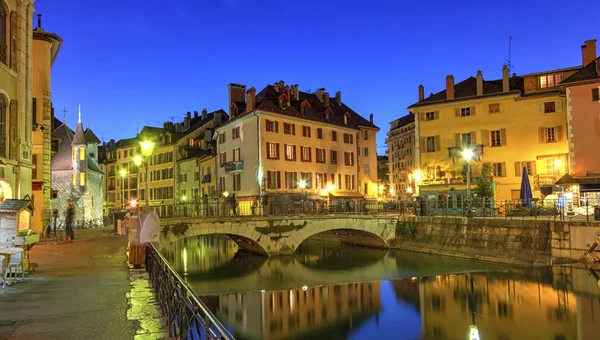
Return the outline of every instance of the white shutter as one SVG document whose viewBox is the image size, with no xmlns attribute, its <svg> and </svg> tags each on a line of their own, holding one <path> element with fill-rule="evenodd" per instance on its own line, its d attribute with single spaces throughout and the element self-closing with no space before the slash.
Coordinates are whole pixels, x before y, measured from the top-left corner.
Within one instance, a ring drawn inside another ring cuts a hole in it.
<svg viewBox="0 0 600 340">
<path fill-rule="evenodd" d="M 561 101 L 560 99 L 555 101 L 555 106 L 556 112 L 561 112 L 563 110 L 562 105 L 562 99 Z"/>
<path fill-rule="evenodd" d="M 538 113 L 542 113 L 541 114 L 545 113 L 544 103 L 542 102 L 538 102 Z"/>
</svg>

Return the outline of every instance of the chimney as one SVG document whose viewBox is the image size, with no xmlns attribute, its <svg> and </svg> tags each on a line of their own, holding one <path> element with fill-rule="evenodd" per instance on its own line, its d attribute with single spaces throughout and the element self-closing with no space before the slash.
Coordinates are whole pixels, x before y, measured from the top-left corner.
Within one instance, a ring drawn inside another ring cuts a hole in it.
<svg viewBox="0 0 600 340">
<path fill-rule="evenodd" d="M 454 79 L 453 75 L 448 75 L 446 78 L 446 99 L 448 100 L 450 99 L 454 99 L 455 92 L 454 89 Z"/>
<path fill-rule="evenodd" d="M 216 111 L 215 110 L 214 117 L 214 126 L 215 128 L 221 125 L 222 123 L 223 116 L 222 115 L 222 111 L 220 110 Z"/>
<path fill-rule="evenodd" d="M 323 92 L 323 103 L 325 107 L 329 107 L 330 105 L 330 100 L 329 93 L 327 92 Z"/>
<path fill-rule="evenodd" d="M 198 117 L 198 111 L 194 111 L 194 119 L 197 119 Z"/>
<path fill-rule="evenodd" d="M 341 91 L 337 91 L 335 95 L 336 103 L 337 101 L 338 105 L 341 105 L 342 101 L 341 96 Z"/>
<path fill-rule="evenodd" d="M 278 82 L 275 82 L 273 85 L 273 89 L 277 92 L 279 92 L 279 87 Z"/>
<path fill-rule="evenodd" d="M 506 65 L 504 65 L 502 71 L 502 84 L 503 92 L 509 92 L 510 90 L 509 71 L 508 66 Z"/>
<path fill-rule="evenodd" d="M 299 101 L 299 86 L 300 85 L 296 84 L 292 86 L 292 96 L 296 99 L 294 100 Z"/>
<path fill-rule="evenodd" d="M 600 60 L 597 60 L 596 63 L 596 71 L 599 78 L 600 76 Z"/>
<path fill-rule="evenodd" d="M 40 14 L 38 14 L 37 17 L 38 21 L 37 19 L 37 25 L 36 30 L 38 30 L 43 31 L 41 19 L 42 15 Z"/>
<path fill-rule="evenodd" d="M 424 99 L 424 89 L 423 85 L 419 85 L 418 90 L 418 95 L 419 101 L 425 100 Z"/>
<path fill-rule="evenodd" d="M 369 117 L 370 117 L 370 123 L 373 124 L 374 120 L 374 116 L 372 112 Z"/>
<path fill-rule="evenodd" d="M 230 115 L 231 113 L 231 107 L 233 102 L 244 102 L 245 100 L 245 93 L 246 85 L 245 85 L 230 83 L 228 86 L 228 107 Z"/>
<path fill-rule="evenodd" d="M 479 96 L 483 95 L 483 78 L 481 70 L 479 70 L 477 71 L 476 80 L 476 92 L 477 96 Z"/>
<path fill-rule="evenodd" d="M 581 46 L 582 54 L 582 60 L 583 64 L 582 66 L 586 66 L 597 58 L 596 43 L 597 39 L 592 39 L 594 40 L 586 40 L 584 45 Z"/>
<path fill-rule="evenodd" d="M 291 103 L 292 100 L 291 89 L 289 86 L 285 86 L 285 90 L 286 96 L 287 96 L 290 103 Z"/>
<path fill-rule="evenodd" d="M 202 120 L 206 119 L 207 115 L 207 109 L 205 108 L 203 108 L 202 113 Z"/>
<path fill-rule="evenodd" d="M 285 83 L 284 82 L 283 80 L 280 80 L 277 85 L 278 87 L 279 92 L 283 92 Z"/>
<path fill-rule="evenodd" d="M 255 101 L 255 94 L 256 90 L 255 87 L 252 87 L 246 91 L 246 111 L 248 111 L 248 112 L 254 109 L 256 104 Z"/>
<path fill-rule="evenodd" d="M 187 118 L 191 118 L 191 112 L 188 111 L 186 114 L 186 116 Z"/>
<path fill-rule="evenodd" d="M 315 91 L 315 94 L 322 103 L 323 101 L 323 93 L 325 92 L 325 88 L 320 88 Z"/>
</svg>

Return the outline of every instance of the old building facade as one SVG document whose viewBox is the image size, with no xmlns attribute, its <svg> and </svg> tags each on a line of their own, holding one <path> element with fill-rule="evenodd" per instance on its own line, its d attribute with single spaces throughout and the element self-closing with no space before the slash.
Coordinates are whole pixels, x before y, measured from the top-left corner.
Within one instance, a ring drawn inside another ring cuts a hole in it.
<svg viewBox="0 0 600 340">
<path fill-rule="evenodd" d="M 402 200 L 411 199 L 414 188 L 412 178 L 415 168 L 415 155 L 414 151 L 415 139 L 415 120 L 413 115 L 410 114 L 390 122 L 390 129 L 387 135 L 386 143 L 388 150 L 388 159 L 390 191 Z"/>
<path fill-rule="evenodd" d="M 373 123 L 373 115 L 370 120 L 365 119 L 343 103 L 339 91 L 332 99 L 324 88 L 311 93 L 300 91 L 298 85 L 286 86 L 282 80 L 257 93 L 254 87 L 247 90 L 245 85 L 229 84 L 229 98 L 230 120 L 217 129 L 217 191 L 235 194 L 242 205 L 256 205 L 265 194 L 272 198 L 281 195 L 300 195 L 304 192 L 315 199 L 331 196 L 338 198 L 377 198 L 377 160 L 375 136 L 378 129 Z M 299 182 L 307 185 L 304 190 L 299 186 Z"/>
<path fill-rule="evenodd" d="M 51 183 L 51 164 L 52 148 L 51 144 L 52 124 L 54 115 L 51 98 L 51 69 L 62 44 L 62 40 L 58 35 L 44 31 L 41 25 L 41 15 L 38 15 L 38 25 L 33 31 L 33 67 L 32 112 L 32 140 L 33 144 L 32 155 L 32 162 L 34 166 L 32 170 L 32 189 L 35 208 L 32 219 L 32 228 L 39 233 L 50 223 L 50 203 L 52 190 Z"/>
<path fill-rule="evenodd" d="M 32 162 L 32 104 L 33 70 L 33 39 L 32 16 L 34 12 L 33 1 L 27 0 L 0 0 L 0 164 L 0 200 L 11 198 L 23 198 L 32 194 L 32 170 L 34 166 Z"/>
<path fill-rule="evenodd" d="M 91 226 L 103 225 L 103 184 L 105 176 L 98 166 L 98 146 L 101 142 L 90 129 L 84 130 L 80 114 L 75 133 L 63 122 L 53 132 L 53 137 L 60 140 L 57 153 L 52 160 L 52 181 L 53 189 L 57 191 L 57 197 L 51 200 L 51 209 L 58 209 L 59 215 L 56 225 L 64 225 L 64 220 L 67 200 L 71 200 L 75 207 L 75 224 Z"/>
</svg>

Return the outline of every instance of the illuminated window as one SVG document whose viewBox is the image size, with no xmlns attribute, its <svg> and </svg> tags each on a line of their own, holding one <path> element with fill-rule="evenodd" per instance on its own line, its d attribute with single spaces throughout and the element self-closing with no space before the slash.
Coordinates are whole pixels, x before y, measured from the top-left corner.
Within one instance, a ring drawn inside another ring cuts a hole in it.
<svg viewBox="0 0 600 340">
<path fill-rule="evenodd" d="M 74 187 L 77 183 L 77 179 L 76 174 L 73 174 L 72 177 L 72 184 Z"/>
<path fill-rule="evenodd" d="M 85 158 L 86 152 L 85 147 L 80 147 L 79 152 L 80 160 L 85 160 Z"/>
<path fill-rule="evenodd" d="M 539 87 L 543 89 L 546 88 L 551 88 L 557 86 L 562 80 L 562 74 L 558 73 L 555 74 L 543 75 L 539 77 Z"/>
<path fill-rule="evenodd" d="M 72 160 L 75 160 L 76 158 L 76 150 L 74 147 L 72 150 Z"/>
<path fill-rule="evenodd" d="M 80 173 L 80 186 L 85 186 L 85 182 L 86 178 L 85 177 L 85 173 Z"/>
</svg>

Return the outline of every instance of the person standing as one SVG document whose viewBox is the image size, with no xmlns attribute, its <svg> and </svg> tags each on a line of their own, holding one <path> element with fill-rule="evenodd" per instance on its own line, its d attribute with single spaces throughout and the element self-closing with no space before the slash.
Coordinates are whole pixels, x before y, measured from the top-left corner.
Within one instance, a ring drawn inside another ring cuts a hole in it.
<svg viewBox="0 0 600 340">
<path fill-rule="evenodd" d="M 237 216 L 237 199 L 235 193 L 233 193 L 231 197 L 231 204 L 233 212 L 233 216 Z"/>
<path fill-rule="evenodd" d="M 206 194 L 205 193 L 202 197 L 202 210 L 203 214 L 201 214 L 205 217 L 209 216 L 208 211 L 208 195 Z"/>
<path fill-rule="evenodd" d="M 72 240 L 74 235 L 73 234 L 72 224 L 74 216 L 75 211 L 74 206 L 71 201 L 69 198 L 67 201 L 67 205 L 65 217 L 65 230 L 66 238 L 67 242 Z"/>
</svg>

